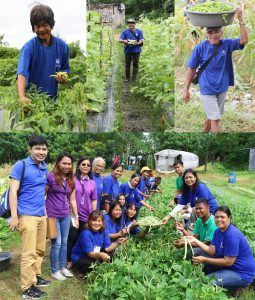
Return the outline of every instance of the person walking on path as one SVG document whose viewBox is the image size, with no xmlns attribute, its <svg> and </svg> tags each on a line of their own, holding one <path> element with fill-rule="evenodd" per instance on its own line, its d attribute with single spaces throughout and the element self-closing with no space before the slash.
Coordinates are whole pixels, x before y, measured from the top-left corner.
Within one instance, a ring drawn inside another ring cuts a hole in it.
<svg viewBox="0 0 255 300">
<path fill-rule="evenodd" d="M 119 42 L 124 44 L 125 46 L 124 50 L 125 56 L 125 69 L 126 79 L 129 83 L 130 79 L 130 73 L 131 63 L 133 60 L 133 78 L 131 78 L 135 81 L 137 77 L 138 72 L 139 60 L 141 51 L 141 46 L 143 45 L 143 41 L 144 39 L 142 30 L 139 29 L 135 27 L 136 23 L 137 22 L 133 19 L 129 19 L 127 22 L 128 26 L 128 29 L 124 30 L 121 34 L 119 40 Z"/>
<path fill-rule="evenodd" d="M 46 159 L 48 150 L 48 142 L 43 136 L 33 136 L 29 139 L 28 148 L 30 156 L 23 160 L 17 161 L 10 172 L 10 205 L 11 213 L 10 228 L 13 230 L 17 228 L 20 234 L 22 243 L 21 250 L 21 268 L 20 266 L 22 298 L 35 299 L 39 299 L 44 297 L 48 294 L 37 287 L 47 286 L 51 283 L 41 277 L 41 265 L 44 257 L 46 244 L 46 221 L 45 198 L 45 189 L 47 181 L 47 167 L 44 161 Z"/>
<path fill-rule="evenodd" d="M 205 132 L 220 132 L 220 122 L 221 116 L 224 112 L 224 104 L 229 86 L 234 86 L 234 75 L 232 59 L 232 52 L 236 50 L 242 50 L 248 41 L 248 32 L 244 22 L 243 8 L 238 6 L 236 13 L 240 26 L 240 37 L 232 39 L 222 39 L 223 31 L 221 27 L 214 28 L 210 27 L 206 29 L 207 35 L 207 39 L 195 46 L 187 63 L 188 70 L 187 71 L 185 85 L 183 92 L 183 99 L 185 103 L 189 102 L 190 98 L 189 87 L 196 73 L 196 69 L 206 65 L 199 77 L 198 80 L 200 91 L 200 96 L 203 107 L 206 113 L 206 119 L 204 123 L 203 130 Z"/>
</svg>

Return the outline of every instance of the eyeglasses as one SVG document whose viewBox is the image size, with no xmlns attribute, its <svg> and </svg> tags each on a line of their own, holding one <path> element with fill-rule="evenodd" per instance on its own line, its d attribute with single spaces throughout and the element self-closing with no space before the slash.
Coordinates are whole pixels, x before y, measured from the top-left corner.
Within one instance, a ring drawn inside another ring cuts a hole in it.
<svg viewBox="0 0 255 300">
<path fill-rule="evenodd" d="M 90 167 L 90 164 L 88 163 L 82 163 L 81 166 L 85 166 Z"/>
</svg>

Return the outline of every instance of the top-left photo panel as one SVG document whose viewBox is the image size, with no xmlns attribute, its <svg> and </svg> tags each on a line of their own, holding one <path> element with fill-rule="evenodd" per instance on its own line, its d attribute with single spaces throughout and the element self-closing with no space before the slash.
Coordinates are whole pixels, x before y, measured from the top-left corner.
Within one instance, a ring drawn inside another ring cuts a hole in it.
<svg viewBox="0 0 255 300">
<path fill-rule="evenodd" d="M 2 5 L 0 13 L 0 131 L 8 131 L 59 132 L 74 131 L 81 132 L 86 130 L 86 97 L 85 93 L 86 69 L 85 63 L 86 35 L 86 4 L 84 0 L 76 0 L 73 4 L 68 0 L 50 0 L 44 1 L 20 0 L 9 0 Z"/>
</svg>

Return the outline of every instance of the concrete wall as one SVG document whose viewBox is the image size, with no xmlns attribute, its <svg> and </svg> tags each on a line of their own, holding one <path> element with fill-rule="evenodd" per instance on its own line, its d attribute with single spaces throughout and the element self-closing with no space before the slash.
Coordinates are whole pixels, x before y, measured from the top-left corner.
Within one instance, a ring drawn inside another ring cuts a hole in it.
<svg viewBox="0 0 255 300">
<path fill-rule="evenodd" d="M 121 8 L 124 10 L 120 10 L 120 6 L 119 4 L 88 4 L 88 10 L 94 10 L 100 12 L 102 16 L 102 20 L 105 25 L 116 27 L 125 23 L 125 9 L 123 5 Z"/>
</svg>

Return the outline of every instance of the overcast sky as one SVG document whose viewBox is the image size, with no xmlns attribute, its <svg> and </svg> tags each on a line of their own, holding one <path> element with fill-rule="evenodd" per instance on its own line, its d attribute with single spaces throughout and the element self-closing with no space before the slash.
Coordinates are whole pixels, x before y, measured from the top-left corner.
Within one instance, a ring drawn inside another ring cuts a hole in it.
<svg viewBox="0 0 255 300">
<path fill-rule="evenodd" d="M 86 0 L 44 0 L 40 1 L 26 0 L 1 0 L 0 17 L 0 35 L 4 34 L 4 41 L 9 43 L 10 46 L 20 48 L 30 39 L 35 36 L 30 25 L 30 11 L 33 5 L 38 3 L 45 4 L 51 7 L 55 16 L 55 26 L 52 34 L 58 33 L 62 39 L 63 39 L 68 43 L 79 40 L 82 49 L 85 49 L 86 18 Z"/>
</svg>

